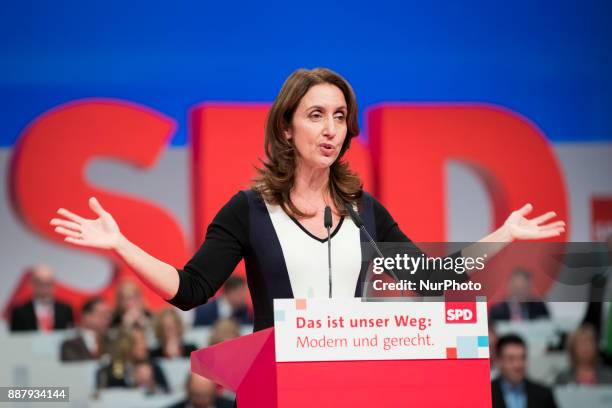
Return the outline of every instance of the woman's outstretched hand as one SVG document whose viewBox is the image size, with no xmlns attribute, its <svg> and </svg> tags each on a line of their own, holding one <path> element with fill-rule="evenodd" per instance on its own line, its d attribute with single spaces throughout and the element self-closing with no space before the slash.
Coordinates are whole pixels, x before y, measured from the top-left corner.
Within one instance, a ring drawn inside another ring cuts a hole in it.
<svg viewBox="0 0 612 408">
<path fill-rule="evenodd" d="M 50 224 L 55 227 L 55 231 L 60 234 L 65 236 L 64 241 L 78 245 L 104 249 L 116 249 L 122 238 L 122 235 L 117 224 L 112 215 L 104 210 L 96 198 L 91 197 L 88 202 L 90 207 L 99 217 L 95 219 L 87 219 L 73 213 L 63 208 L 58 209 L 57 213 L 66 218 L 55 218 L 51 219 Z"/>
<path fill-rule="evenodd" d="M 512 212 L 501 227 L 477 242 L 465 248 L 461 252 L 462 256 L 475 258 L 488 255 L 489 260 L 510 243 L 516 240 L 535 240 L 549 238 L 558 236 L 565 232 L 565 222 L 561 220 L 550 222 L 557 214 L 551 211 L 530 219 L 525 217 L 533 210 L 532 204 L 527 204 L 517 210 Z"/>
<path fill-rule="evenodd" d="M 521 208 L 511 213 L 505 222 L 502 228 L 509 241 L 520 240 L 535 240 L 548 238 L 561 235 L 565 230 L 565 221 L 547 222 L 556 216 L 555 212 L 551 211 L 531 219 L 525 218 L 533 209 L 532 204 L 526 204 Z"/>
<path fill-rule="evenodd" d="M 55 231 L 64 236 L 65 241 L 73 244 L 91 248 L 110 249 L 120 256 L 144 283 L 164 299 L 171 299 L 176 295 L 179 285 L 179 275 L 174 267 L 154 257 L 124 237 L 112 215 L 104 210 L 96 198 L 92 197 L 88 202 L 90 207 L 99 218 L 93 219 L 86 219 L 61 207 L 57 212 L 62 218 L 54 218 L 50 220 L 50 224 L 55 227 Z"/>
</svg>

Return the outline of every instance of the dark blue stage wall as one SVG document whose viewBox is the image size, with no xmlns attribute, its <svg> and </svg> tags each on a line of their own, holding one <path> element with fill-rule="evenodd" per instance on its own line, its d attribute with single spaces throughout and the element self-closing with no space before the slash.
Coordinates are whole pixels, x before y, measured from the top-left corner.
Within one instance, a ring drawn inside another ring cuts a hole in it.
<svg viewBox="0 0 612 408">
<path fill-rule="evenodd" d="M 612 135 L 612 1 L 521 1 L 504 2 L 476 1 L 390 2 L 232 2 L 222 1 L 164 2 L 111 0 L 98 2 L 66 1 L 21 1 L 4 4 L 0 19 L 2 63 L 0 67 L 0 146 L 11 147 L 25 125 L 41 113 L 61 103 L 89 96 L 117 97 L 147 105 L 175 119 L 180 126 L 171 143 L 177 146 L 185 145 L 187 109 L 201 101 L 271 101 L 289 73 L 299 67 L 327 66 L 343 74 L 355 86 L 362 112 L 375 103 L 390 101 L 476 101 L 501 105 L 528 117 L 554 142 L 611 141 Z"/>
</svg>

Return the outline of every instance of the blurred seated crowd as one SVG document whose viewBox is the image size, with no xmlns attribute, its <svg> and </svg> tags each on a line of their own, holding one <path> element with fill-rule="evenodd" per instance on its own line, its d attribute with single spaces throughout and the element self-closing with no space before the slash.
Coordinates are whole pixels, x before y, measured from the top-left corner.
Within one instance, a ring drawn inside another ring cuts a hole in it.
<svg viewBox="0 0 612 408">
<path fill-rule="evenodd" d="M 165 394 L 172 391 L 163 369 L 158 363 L 158 359 L 189 359 L 190 353 L 196 350 L 196 345 L 184 341 L 185 323 L 177 308 L 170 306 L 154 314 L 145 306 L 140 288 L 134 281 L 126 280 L 120 283 L 116 289 L 114 306 L 100 297 L 91 298 L 84 302 L 76 322 L 72 307 L 56 300 L 54 296 L 54 278 L 52 270 L 46 264 L 31 268 L 32 299 L 25 304 L 13 306 L 10 315 L 10 331 L 15 332 L 46 332 L 74 328 L 74 337 L 68 338 L 61 343 L 60 358 L 62 362 L 97 361 L 98 365 L 95 375 L 95 389 L 93 399 L 102 390 L 115 387 L 139 389 L 147 395 Z M 246 285 L 242 278 L 232 276 L 227 281 L 222 293 L 213 300 L 195 310 L 192 326 L 210 326 L 210 336 L 206 344 L 211 345 L 240 336 L 241 326 L 252 324 L 252 318 L 247 303 Z M 173 407 L 213 408 L 233 407 L 235 396 L 229 391 L 198 375 L 185 372 L 185 400 Z"/>
<path fill-rule="evenodd" d="M 128 388 L 141 390 L 145 395 L 160 395 L 173 391 L 158 360 L 188 359 L 197 346 L 185 341 L 184 334 L 189 327 L 205 326 L 212 327 L 206 344 L 212 345 L 240 336 L 242 326 L 252 324 L 252 317 L 247 306 L 247 293 L 244 279 L 233 276 L 228 279 L 221 294 L 206 304 L 195 309 L 192 321 L 187 322 L 177 309 L 171 306 L 154 313 L 145 306 L 139 286 L 134 281 L 124 280 L 116 289 L 114 306 L 102 298 L 90 298 L 83 304 L 76 322 L 71 307 L 54 299 L 54 275 L 48 266 L 39 265 L 31 271 L 32 299 L 24 304 L 14 306 L 11 311 L 10 328 L 12 332 L 36 331 L 45 332 L 75 327 L 74 337 L 64 340 L 59 354 L 62 362 L 91 360 L 97 362 L 94 397 L 107 388 Z M 511 275 L 505 300 L 489 307 L 489 342 L 493 408 L 545 408 L 558 406 L 554 390 L 558 387 L 592 387 L 600 385 L 612 385 L 612 303 L 608 301 L 590 302 L 580 323 L 557 333 L 544 348 L 533 347 L 534 340 L 544 336 L 531 324 L 553 322 L 546 303 L 533 294 L 532 276 L 528 270 L 517 269 Z M 235 395 L 210 381 L 185 370 L 185 399 L 173 407 L 233 407 Z M 561 362 L 548 377 L 541 375 L 534 379 L 531 370 L 551 358 Z M 598 288 L 608 286 L 604 276 L 597 284 Z"/>
<path fill-rule="evenodd" d="M 612 385 L 612 302 L 590 302 L 584 315 L 577 327 L 565 333 L 558 333 L 542 352 L 543 356 L 530 352 L 528 342 L 525 338 L 530 336 L 529 331 L 520 334 L 512 331 L 513 327 L 531 327 L 528 322 L 547 322 L 552 318 L 545 302 L 533 295 L 531 274 L 523 269 L 517 269 L 512 273 L 508 286 L 508 295 L 505 301 L 492 305 L 489 311 L 489 340 L 492 386 L 492 404 L 494 408 L 507 408 L 520 407 L 524 408 L 541 407 L 558 407 L 553 391 L 554 387 L 578 387 L 592 390 L 594 386 Z M 528 376 L 529 359 L 550 357 L 564 353 L 566 362 L 549 381 L 536 381 Z M 498 327 L 505 327 L 503 335 L 498 335 Z M 600 286 L 605 286 L 605 282 L 599 282 Z"/>
</svg>

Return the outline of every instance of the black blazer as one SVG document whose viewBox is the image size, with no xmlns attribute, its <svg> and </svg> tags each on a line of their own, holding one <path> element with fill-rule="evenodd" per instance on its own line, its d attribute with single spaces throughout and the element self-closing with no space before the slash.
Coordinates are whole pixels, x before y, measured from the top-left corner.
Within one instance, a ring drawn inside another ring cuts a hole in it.
<svg viewBox="0 0 612 408">
<path fill-rule="evenodd" d="M 273 299 L 290 299 L 294 297 L 285 260 L 280 242 L 264 201 L 260 194 L 252 190 L 243 190 L 235 195 L 218 213 L 208 228 L 204 243 L 183 269 L 179 269 L 179 288 L 174 298 L 167 302 L 183 310 L 188 310 L 205 303 L 212 297 L 230 275 L 240 260 L 244 259 L 249 290 L 253 304 L 254 318 L 254 331 L 274 327 Z M 360 211 L 366 227 L 376 241 L 377 233 L 374 206 L 377 201 L 364 191 Z M 381 210 L 380 228 L 386 231 L 398 231 L 395 237 L 388 233 L 389 242 L 405 241 L 407 240 L 382 205 L 378 204 Z M 359 279 L 356 283 L 355 296 L 360 298 L 366 274 L 367 263 L 363 262 Z M 367 242 L 365 235 L 361 232 L 361 242 Z"/>
<path fill-rule="evenodd" d="M 523 303 L 523 307 L 526 307 L 528 318 L 530 320 L 540 318 L 547 318 L 550 316 L 547 307 L 545 303 L 541 301 L 531 301 Z M 492 306 L 489 312 L 489 320 L 493 321 L 498 320 L 506 321 L 510 319 L 510 308 L 508 302 L 504 300 L 504 302 L 496 304 Z"/>
<path fill-rule="evenodd" d="M 525 388 L 527 403 L 527 408 L 556 408 L 557 406 L 553 395 L 550 389 L 544 386 L 528 380 L 525 380 Z M 500 383 L 500 379 L 499 377 L 492 381 L 491 388 L 492 386 L 492 408 L 507 408 L 503 396 Z"/>
<path fill-rule="evenodd" d="M 10 326 L 10 331 L 34 331 L 38 330 L 38 324 L 34 309 L 34 303 L 31 301 L 23 305 L 13 308 L 11 313 Z M 55 301 L 54 304 L 54 330 L 62 329 L 66 329 L 74 326 L 74 322 L 72 309 L 69 305 Z"/>
</svg>

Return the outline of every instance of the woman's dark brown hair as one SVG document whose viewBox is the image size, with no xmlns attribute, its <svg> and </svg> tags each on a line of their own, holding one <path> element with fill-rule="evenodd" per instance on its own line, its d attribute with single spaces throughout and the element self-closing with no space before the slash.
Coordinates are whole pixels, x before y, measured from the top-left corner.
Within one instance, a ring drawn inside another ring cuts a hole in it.
<svg viewBox="0 0 612 408">
<path fill-rule="evenodd" d="M 290 192 L 294 184 L 295 178 L 297 154 L 293 139 L 287 139 L 283 133 L 291 126 L 293 116 L 302 98 L 312 86 L 320 84 L 330 84 L 339 88 L 343 93 L 347 106 L 347 134 L 337 160 L 330 166 L 329 192 L 335 206 L 341 215 L 346 215 L 345 203 L 356 205 L 362 193 L 362 183 L 358 176 L 350 170 L 348 164 L 341 159 L 350 146 L 351 140 L 359 134 L 356 99 L 350 84 L 338 74 L 326 68 L 316 68 L 311 70 L 299 69 L 293 72 L 284 83 L 268 114 L 265 130 L 265 150 L 267 158 L 258 172 L 253 188 L 260 193 L 268 203 L 279 205 L 290 215 L 301 217 L 308 217 L 314 215 L 304 213 L 295 206 L 290 197 Z"/>
</svg>

